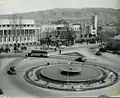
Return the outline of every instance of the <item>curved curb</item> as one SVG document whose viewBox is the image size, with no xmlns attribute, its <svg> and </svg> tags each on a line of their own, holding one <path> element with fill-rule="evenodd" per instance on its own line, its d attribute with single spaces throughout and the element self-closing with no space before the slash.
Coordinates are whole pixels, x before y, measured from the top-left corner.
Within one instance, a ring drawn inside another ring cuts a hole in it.
<svg viewBox="0 0 120 98">
<path fill-rule="evenodd" d="M 116 75 L 116 79 L 108 84 L 98 87 L 87 88 L 77 89 L 70 89 L 62 88 L 58 88 L 50 86 L 42 85 L 44 84 L 37 83 L 30 79 L 30 76 L 29 78 L 28 73 L 32 70 L 37 68 L 41 66 L 43 66 L 45 65 L 40 65 L 40 66 L 34 67 L 28 70 L 27 71 L 24 76 L 24 79 L 29 83 L 36 86 L 44 88 L 56 90 L 69 91 L 82 91 L 93 90 L 100 89 L 111 86 L 116 83 L 118 82 L 119 78 L 118 79 L 118 74 L 113 70 L 109 68 L 103 67 L 105 66 L 101 66 L 99 64 L 99 68 L 100 67 L 103 69 L 103 68 L 111 71 Z M 93 65 L 92 64 L 92 66 L 93 66 Z M 45 80 L 45 82 L 46 82 L 46 81 Z"/>
</svg>

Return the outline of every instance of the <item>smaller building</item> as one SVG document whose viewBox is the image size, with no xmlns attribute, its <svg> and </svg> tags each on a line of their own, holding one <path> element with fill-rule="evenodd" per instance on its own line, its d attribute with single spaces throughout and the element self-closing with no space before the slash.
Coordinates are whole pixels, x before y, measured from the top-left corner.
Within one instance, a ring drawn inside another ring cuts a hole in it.
<svg viewBox="0 0 120 98">
<path fill-rule="evenodd" d="M 110 50 L 116 51 L 120 51 L 120 35 L 116 36 L 115 37 L 108 40 L 108 42 L 107 49 Z"/>
<path fill-rule="evenodd" d="M 71 32 L 72 30 L 75 34 L 76 38 L 76 40 L 79 40 L 82 34 L 82 28 L 80 23 L 75 23 L 77 24 L 71 24 L 70 26 Z"/>
</svg>

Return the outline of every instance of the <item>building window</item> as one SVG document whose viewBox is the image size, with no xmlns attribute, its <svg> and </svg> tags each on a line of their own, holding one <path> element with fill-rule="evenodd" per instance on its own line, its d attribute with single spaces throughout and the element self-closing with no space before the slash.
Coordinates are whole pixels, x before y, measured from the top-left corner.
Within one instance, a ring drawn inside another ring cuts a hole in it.
<svg viewBox="0 0 120 98">
<path fill-rule="evenodd" d="M 6 25 L 3 25 L 4 28 Z"/>
<path fill-rule="evenodd" d="M 7 27 L 10 27 L 10 25 L 7 25 Z"/>
<path fill-rule="evenodd" d="M 15 39 L 15 37 L 13 37 L 13 42 Z"/>
<path fill-rule="evenodd" d="M 10 36 L 9 38 L 9 43 L 10 41 Z"/>
<path fill-rule="evenodd" d="M 25 42 L 26 38 L 26 36 L 24 39 Z"/>
<path fill-rule="evenodd" d="M 0 36 L 0 42 L 2 42 L 2 36 Z"/>
<path fill-rule="evenodd" d="M 7 35 L 7 31 L 5 29 L 4 31 L 4 35 Z"/>
</svg>

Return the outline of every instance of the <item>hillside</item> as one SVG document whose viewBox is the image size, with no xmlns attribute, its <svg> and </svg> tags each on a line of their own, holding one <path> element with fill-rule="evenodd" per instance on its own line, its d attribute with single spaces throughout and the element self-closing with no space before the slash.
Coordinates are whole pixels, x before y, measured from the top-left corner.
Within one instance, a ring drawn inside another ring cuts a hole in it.
<svg viewBox="0 0 120 98">
<path fill-rule="evenodd" d="M 16 15 L 17 17 L 22 16 L 22 18 L 29 19 L 35 19 L 37 24 L 39 24 L 41 22 L 48 22 L 49 19 L 49 21 L 53 20 L 57 20 L 62 18 L 63 19 L 69 20 L 70 21 L 71 19 L 75 19 L 76 21 L 78 20 L 82 21 L 80 20 L 85 20 L 85 21 L 89 19 L 90 19 L 93 14 L 93 13 L 97 13 L 98 14 L 98 18 L 100 22 L 100 24 L 107 23 L 113 23 L 115 21 L 119 21 L 120 23 L 120 10 L 108 8 L 86 8 L 80 9 L 68 8 L 64 8 L 62 9 L 54 9 L 42 11 L 31 12 L 25 13 L 20 13 Z M 9 17 L 9 15 L 0 15 L 0 19 L 10 18 Z"/>
</svg>

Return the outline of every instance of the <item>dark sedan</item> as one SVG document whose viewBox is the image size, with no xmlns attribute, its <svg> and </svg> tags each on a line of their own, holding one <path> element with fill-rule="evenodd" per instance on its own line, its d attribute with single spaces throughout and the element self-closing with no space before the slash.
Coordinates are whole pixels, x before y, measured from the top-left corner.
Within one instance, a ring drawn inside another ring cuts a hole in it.
<svg viewBox="0 0 120 98">
<path fill-rule="evenodd" d="M 16 69 L 13 65 L 12 68 L 11 66 L 7 72 L 9 75 L 16 75 Z"/>
<path fill-rule="evenodd" d="M 76 58 L 75 61 L 82 62 L 86 62 L 86 59 L 83 57 L 78 57 L 80 58 Z"/>
</svg>

